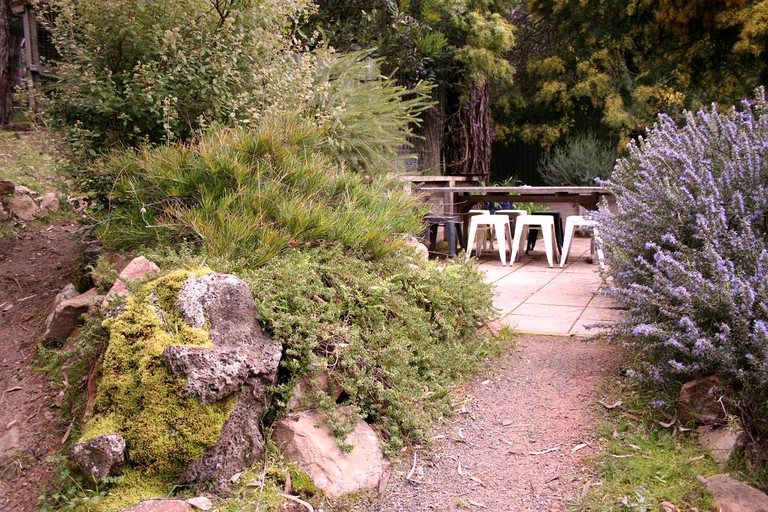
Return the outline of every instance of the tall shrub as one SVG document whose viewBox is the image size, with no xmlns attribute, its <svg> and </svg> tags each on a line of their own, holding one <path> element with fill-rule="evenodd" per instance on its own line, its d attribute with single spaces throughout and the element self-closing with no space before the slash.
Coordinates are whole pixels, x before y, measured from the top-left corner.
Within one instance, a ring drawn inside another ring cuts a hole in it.
<svg viewBox="0 0 768 512">
<path fill-rule="evenodd" d="M 619 211 L 614 215 L 603 209 L 598 215 L 611 259 L 612 292 L 628 307 L 628 314 L 618 333 L 628 338 L 644 358 L 642 377 L 662 384 L 678 382 L 699 375 L 717 373 L 736 392 L 732 404 L 756 435 L 768 435 L 768 226 L 768 104 L 761 88 L 753 100 L 745 100 L 737 107 L 687 112 L 681 124 L 662 114 L 647 134 L 629 145 L 629 156 L 619 161 L 607 186 L 616 196 Z"/>
<path fill-rule="evenodd" d="M 46 120 L 64 132 L 73 149 L 85 157 L 106 148 L 189 139 L 194 131 L 211 123 L 246 124 L 258 121 L 261 112 L 283 94 L 289 95 L 301 73 L 294 71 L 302 65 L 291 57 L 291 27 L 308 7 L 309 3 L 280 1 L 266 3 L 241 0 L 223 3 L 204 0 L 111 0 L 106 4 L 99 0 L 51 0 L 49 8 L 54 22 L 49 25 L 59 57 L 49 64 L 55 77 L 40 100 Z M 280 92 L 267 87 L 279 81 L 282 87 Z"/>
<path fill-rule="evenodd" d="M 595 185 L 596 179 L 609 179 L 617 156 L 615 148 L 609 143 L 599 139 L 591 131 L 569 138 L 565 143 L 544 154 L 538 163 L 538 171 L 547 184 L 557 186 L 586 186 Z"/>
</svg>

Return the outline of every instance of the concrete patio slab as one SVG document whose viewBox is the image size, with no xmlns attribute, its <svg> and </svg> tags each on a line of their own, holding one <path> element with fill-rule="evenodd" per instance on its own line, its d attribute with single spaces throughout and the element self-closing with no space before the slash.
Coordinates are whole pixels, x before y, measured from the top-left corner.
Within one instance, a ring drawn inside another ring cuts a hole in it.
<svg viewBox="0 0 768 512">
<path fill-rule="evenodd" d="M 590 337 L 605 332 L 606 328 L 592 330 L 587 327 L 599 324 L 611 324 L 621 317 L 621 309 L 611 298 L 598 293 L 605 286 L 596 258 L 593 264 L 590 252 L 590 240 L 586 238 L 574 238 L 566 265 L 561 269 L 558 263 L 549 268 L 542 245 L 520 258 L 511 265 L 502 265 L 496 252 L 484 252 L 479 259 L 473 259 L 485 276 L 486 281 L 493 284 L 495 289 L 494 306 L 499 310 L 502 323 L 511 327 L 524 334 L 539 334 Z"/>
</svg>

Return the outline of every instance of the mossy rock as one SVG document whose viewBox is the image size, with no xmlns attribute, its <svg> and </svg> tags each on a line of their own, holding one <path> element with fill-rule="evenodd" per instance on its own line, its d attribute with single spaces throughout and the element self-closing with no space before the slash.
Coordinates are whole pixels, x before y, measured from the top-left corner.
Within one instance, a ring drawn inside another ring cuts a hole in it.
<svg viewBox="0 0 768 512">
<path fill-rule="evenodd" d="M 104 322 L 110 333 L 95 403 L 95 415 L 87 424 L 81 442 L 106 433 L 120 434 L 126 440 L 128 463 L 148 475 L 176 478 L 220 443 L 227 424 L 236 409 L 240 393 L 235 391 L 212 403 L 207 403 L 186 391 L 187 375 L 171 372 L 164 356 L 165 348 L 178 346 L 215 350 L 206 327 L 194 328 L 184 321 L 177 308 L 177 298 L 187 282 L 210 272 L 177 271 L 148 283 L 127 299 L 125 308 L 121 315 Z M 199 481 L 215 475 L 210 471 L 194 470 L 192 480 Z M 244 385 L 254 388 L 253 382 L 246 381 Z M 244 414 L 240 412 L 234 415 L 239 419 Z M 258 443 L 257 439 L 249 441 L 251 445 Z M 234 451 L 227 449 L 224 457 Z M 279 361 L 280 346 L 276 348 Z M 250 437 L 260 437 L 258 432 Z"/>
</svg>

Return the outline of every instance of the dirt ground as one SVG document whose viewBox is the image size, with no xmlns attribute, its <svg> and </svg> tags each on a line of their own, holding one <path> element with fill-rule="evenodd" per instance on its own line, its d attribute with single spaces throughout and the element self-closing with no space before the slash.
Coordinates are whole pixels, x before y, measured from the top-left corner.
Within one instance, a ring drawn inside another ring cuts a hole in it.
<svg viewBox="0 0 768 512">
<path fill-rule="evenodd" d="M 36 363 L 37 347 L 43 333 L 44 322 L 56 294 L 71 280 L 78 252 L 77 235 L 79 229 L 77 225 L 49 226 L 0 241 L 0 510 L 7 512 L 37 510 L 38 497 L 50 477 L 54 465 L 45 459 L 60 449 L 66 429 L 60 422 L 56 404 L 58 390 L 49 388 L 44 374 L 33 369 Z"/>
<path fill-rule="evenodd" d="M 602 340 L 592 341 L 558 337 L 523 337 L 515 350 L 465 386 L 465 392 L 456 398 L 459 413 L 436 432 L 436 447 L 428 453 L 421 453 L 394 468 L 386 493 L 382 496 L 380 512 L 405 512 L 470 510 L 559 512 L 591 485 L 592 469 L 585 459 L 600 450 L 600 442 L 595 435 L 595 410 L 603 383 L 618 372 L 619 348 Z"/>
<path fill-rule="evenodd" d="M 594 412 L 602 383 L 617 372 L 617 347 L 600 340 L 594 341 L 549 337 L 522 337 L 516 349 L 467 384 L 456 398 L 457 414 L 435 430 L 436 442 L 433 451 L 421 451 L 394 466 L 377 512 L 401 512 L 471 510 L 558 512 L 590 485 L 591 469 L 584 459 L 601 448 L 595 435 Z M 39 496 L 52 476 L 53 464 L 45 459 L 60 449 L 68 427 L 60 422 L 56 404 L 57 389 L 50 389 L 43 374 L 32 369 L 36 362 L 36 347 L 43 333 L 43 323 L 55 296 L 71 280 L 78 252 L 78 226 L 65 224 L 28 232 L 0 243 L 0 512 L 36 511 Z"/>
</svg>

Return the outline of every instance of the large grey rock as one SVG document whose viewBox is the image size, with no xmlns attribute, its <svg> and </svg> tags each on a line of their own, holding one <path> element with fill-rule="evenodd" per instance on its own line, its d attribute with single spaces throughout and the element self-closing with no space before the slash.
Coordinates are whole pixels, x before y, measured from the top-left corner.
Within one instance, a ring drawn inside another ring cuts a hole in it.
<svg viewBox="0 0 768 512">
<path fill-rule="evenodd" d="M 25 195 L 14 195 L 7 200 L 8 211 L 14 216 L 23 221 L 29 221 L 34 219 L 39 213 L 39 209 L 36 203 L 32 197 Z"/>
<path fill-rule="evenodd" d="M 82 474 L 98 479 L 102 479 L 108 476 L 115 466 L 124 461 L 125 447 L 125 441 L 120 435 L 114 434 L 107 434 L 89 440 L 85 442 L 74 445 L 70 451 L 70 455 L 73 460 L 78 466 Z"/>
<path fill-rule="evenodd" d="M 202 328 L 205 324 L 209 326 L 211 340 L 214 344 L 227 345 L 239 345 L 259 343 L 261 336 L 261 329 L 257 319 L 257 311 L 251 290 L 243 281 L 232 275 L 212 273 L 204 276 L 190 278 L 184 285 L 177 300 L 177 306 L 186 321 L 193 327 Z"/>
<path fill-rule="evenodd" d="M 716 508 L 719 512 L 768 512 L 768 496 L 764 493 L 744 483 L 734 479 L 725 474 L 719 474 L 711 477 L 706 480 L 706 486 L 709 491 L 715 498 Z"/>
<path fill-rule="evenodd" d="M 178 476 L 181 482 L 223 481 L 253 464 L 263 452 L 264 440 L 260 429 L 261 417 L 268 403 L 268 389 L 275 383 L 277 370 L 282 351 L 281 345 L 263 334 L 257 320 L 257 311 L 251 291 L 243 281 L 231 275 L 211 274 L 207 276 L 190 278 L 184 285 L 177 301 L 177 306 L 186 320 L 194 327 L 209 326 L 213 348 L 187 347 L 167 347 L 164 352 L 164 358 L 171 371 L 186 378 L 185 392 L 207 401 L 222 398 L 236 391 L 240 392 L 232 413 L 222 429 L 219 441 Z"/>
<path fill-rule="evenodd" d="M 54 303 L 45 323 L 45 329 L 43 337 L 43 343 L 49 343 L 55 341 L 63 341 L 67 339 L 77 327 L 83 323 L 82 316 L 99 298 L 94 288 L 83 294 L 77 295 L 73 285 L 69 283 L 55 298 Z"/>
<path fill-rule="evenodd" d="M 722 424 L 725 420 L 725 415 L 722 404 L 718 400 L 725 394 L 718 376 L 710 376 L 688 382 L 682 386 L 679 395 L 677 410 L 678 416 L 683 423 L 692 422 L 702 424 Z"/>
<path fill-rule="evenodd" d="M 362 421 L 358 422 L 353 432 L 347 437 L 346 442 L 354 447 L 350 453 L 343 452 L 339 447 L 326 422 L 324 413 L 316 411 L 304 411 L 289 415 L 278 422 L 273 433 L 273 440 L 283 451 L 287 459 L 298 464 L 328 496 L 337 497 L 347 493 L 378 488 L 380 480 L 389 469 L 389 464 L 382 451 L 378 437 L 371 427 Z"/>
<path fill-rule="evenodd" d="M 166 363 L 175 375 L 182 375 L 187 379 L 183 390 L 190 395 L 195 396 L 207 403 L 219 400 L 240 389 L 249 377 L 266 376 L 270 382 L 276 374 L 281 355 L 281 347 L 279 343 L 266 341 L 259 346 L 201 348 L 186 346 L 168 346 L 163 353 Z"/>
<path fill-rule="evenodd" d="M 727 428 L 721 428 L 709 426 L 703 426 L 697 429 L 700 443 L 709 450 L 714 460 L 722 464 L 724 464 L 731 460 L 738 451 L 743 448 L 747 438 L 746 434 L 742 429 L 734 430 Z"/>
</svg>

